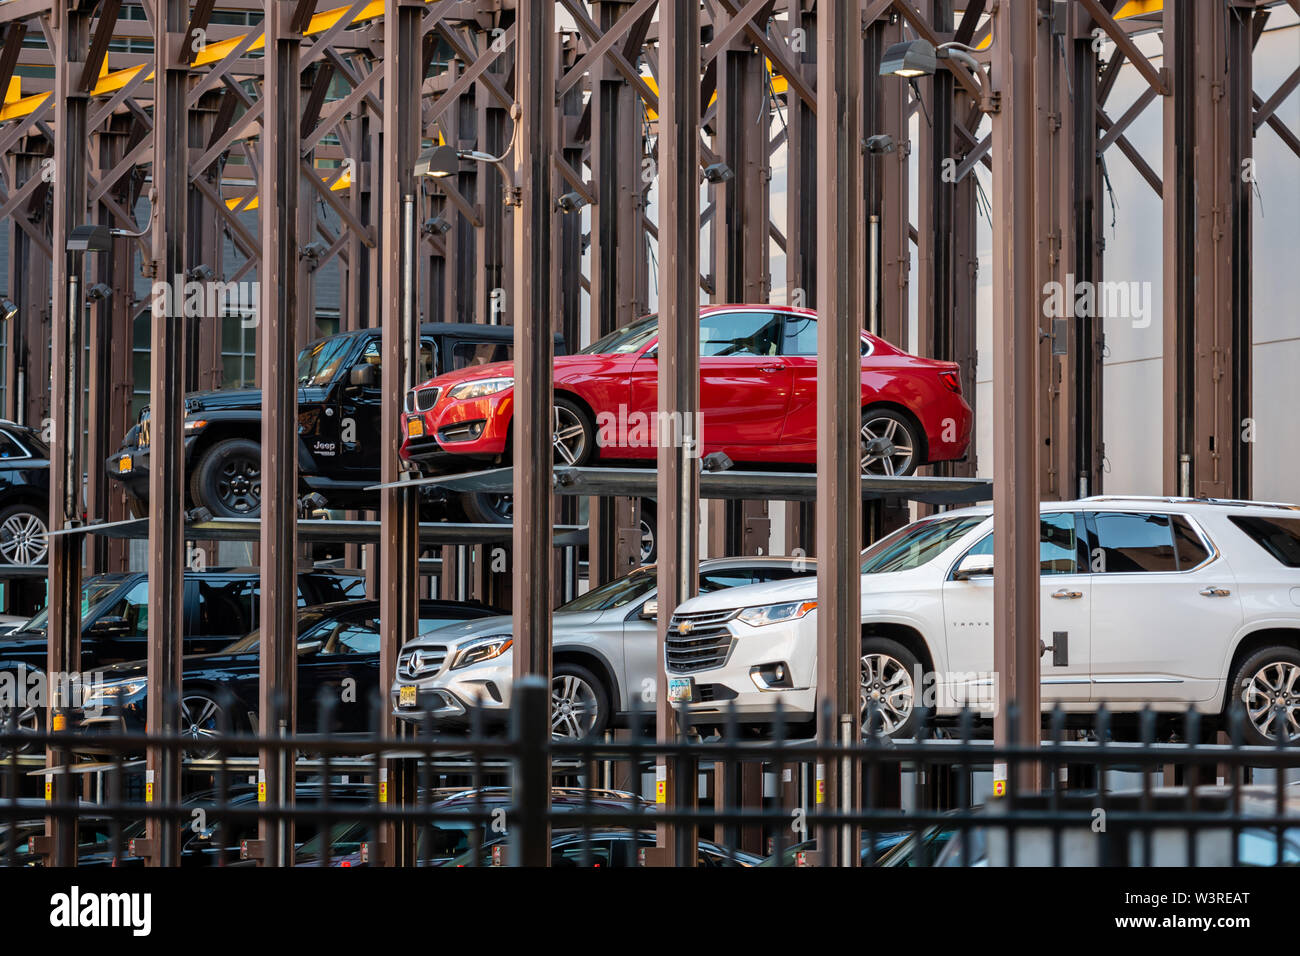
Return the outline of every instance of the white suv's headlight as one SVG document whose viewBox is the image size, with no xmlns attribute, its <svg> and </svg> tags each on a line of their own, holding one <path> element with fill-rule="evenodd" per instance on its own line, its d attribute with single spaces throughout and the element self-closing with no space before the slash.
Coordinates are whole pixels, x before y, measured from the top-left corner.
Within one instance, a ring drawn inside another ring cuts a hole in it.
<svg viewBox="0 0 1300 956">
<path fill-rule="evenodd" d="M 512 635 L 497 635 L 481 639 L 465 646 L 458 651 L 450 669 L 459 669 L 470 665 L 501 656 L 512 646 L 513 640 Z"/>
<path fill-rule="evenodd" d="M 491 378 L 461 384 L 451 387 L 448 393 L 450 398 L 460 400 L 479 398 L 487 396 L 512 387 L 514 383 L 514 378 Z"/>
<path fill-rule="evenodd" d="M 817 601 L 804 601 L 780 604 L 760 606 L 746 608 L 738 615 L 738 619 L 752 626 L 761 626 L 799 619 L 817 608 Z"/>
</svg>

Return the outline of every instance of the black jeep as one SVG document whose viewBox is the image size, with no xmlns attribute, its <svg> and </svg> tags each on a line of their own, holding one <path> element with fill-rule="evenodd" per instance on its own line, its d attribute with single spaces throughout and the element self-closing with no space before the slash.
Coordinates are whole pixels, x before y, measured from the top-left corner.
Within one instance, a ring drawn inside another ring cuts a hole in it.
<svg viewBox="0 0 1300 956">
<path fill-rule="evenodd" d="M 344 333 L 314 341 L 301 350 L 298 357 L 299 486 L 302 493 L 318 492 L 331 509 L 377 509 L 377 495 L 364 489 L 380 481 L 381 387 L 381 331 L 374 328 Z M 256 389 L 226 389 L 189 394 L 185 399 L 184 440 L 190 505 L 204 507 L 215 517 L 255 517 L 260 514 L 261 392 Z M 418 382 L 471 365 L 513 359 L 513 327 L 472 323 L 430 323 L 422 325 Z M 107 464 L 108 474 L 125 485 L 137 515 L 147 513 L 149 454 L 149 410 L 147 406 Z M 555 353 L 563 353 L 563 339 L 556 335 Z"/>
</svg>

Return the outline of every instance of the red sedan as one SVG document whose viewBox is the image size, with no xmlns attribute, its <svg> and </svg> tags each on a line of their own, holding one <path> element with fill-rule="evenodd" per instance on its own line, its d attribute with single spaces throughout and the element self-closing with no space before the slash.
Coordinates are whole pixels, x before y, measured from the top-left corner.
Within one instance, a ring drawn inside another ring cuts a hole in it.
<svg viewBox="0 0 1300 956">
<path fill-rule="evenodd" d="M 735 462 L 766 465 L 816 463 L 817 317 L 813 311 L 783 307 L 727 305 L 700 309 L 701 417 L 697 424 L 660 419 L 657 410 L 657 316 L 644 317 L 573 354 L 554 359 L 555 463 L 575 466 L 602 461 L 655 459 L 660 443 L 677 443 L 686 429 L 698 437 L 697 455 L 722 451 Z M 913 356 L 866 332 L 862 333 L 862 471 L 868 475 L 908 475 L 923 463 L 961 458 L 969 442 L 972 412 L 962 396 L 958 365 Z M 463 470 L 474 462 L 493 463 L 508 455 L 513 407 L 513 363 L 499 362 L 463 368 L 427 381 L 406 397 L 401 454 L 429 473 Z"/>
</svg>

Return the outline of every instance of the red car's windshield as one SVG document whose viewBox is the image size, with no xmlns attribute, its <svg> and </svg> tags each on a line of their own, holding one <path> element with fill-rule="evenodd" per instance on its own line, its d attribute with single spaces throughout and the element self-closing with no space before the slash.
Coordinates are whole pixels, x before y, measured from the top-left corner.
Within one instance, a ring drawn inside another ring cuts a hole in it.
<svg viewBox="0 0 1300 956">
<path fill-rule="evenodd" d="M 637 351 L 657 334 L 657 316 L 651 315 L 635 321 L 601 338 L 580 350 L 578 354 L 629 354 Z"/>
</svg>

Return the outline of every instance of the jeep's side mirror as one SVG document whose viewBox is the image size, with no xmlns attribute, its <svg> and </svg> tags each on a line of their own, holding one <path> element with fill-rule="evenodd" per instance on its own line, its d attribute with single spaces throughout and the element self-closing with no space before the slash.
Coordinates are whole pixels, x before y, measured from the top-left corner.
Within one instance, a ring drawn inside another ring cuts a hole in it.
<svg viewBox="0 0 1300 956">
<path fill-rule="evenodd" d="M 321 651 L 323 647 L 323 642 L 318 640 L 313 641 L 309 641 L 298 644 L 296 653 L 300 656 L 307 656 Z"/>
<path fill-rule="evenodd" d="M 979 576 L 992 576 L 994 572 L 993 556 L 988 554 L 967 554 L 959 562 L 953 573 L 954 580 L 967 580 Z"/>
<path fill-rule="evenodd" d="M 370 387 L 377 387 L 380 383 L 380 370 L 378 366 L 367 363 L 363 363 L 351 368 L 349 375 L 349 384 L 353 386 Z"/>
<path fill-rule="evenodd" d="M 657 600 L 647 600 L 639 612 L 639 617 L 644 620 L 652 621 L 656 621 L 658 617 L 659 607 Z"/>
<path fill-rule="evenodd" d="M 130 623 L 126 618 L 119 616 L 107 616 L 99 619 L 90 626 L 90 633 L 98 635 L 116 635 L 125 634 L 130 631 Z"/>
</svg>

